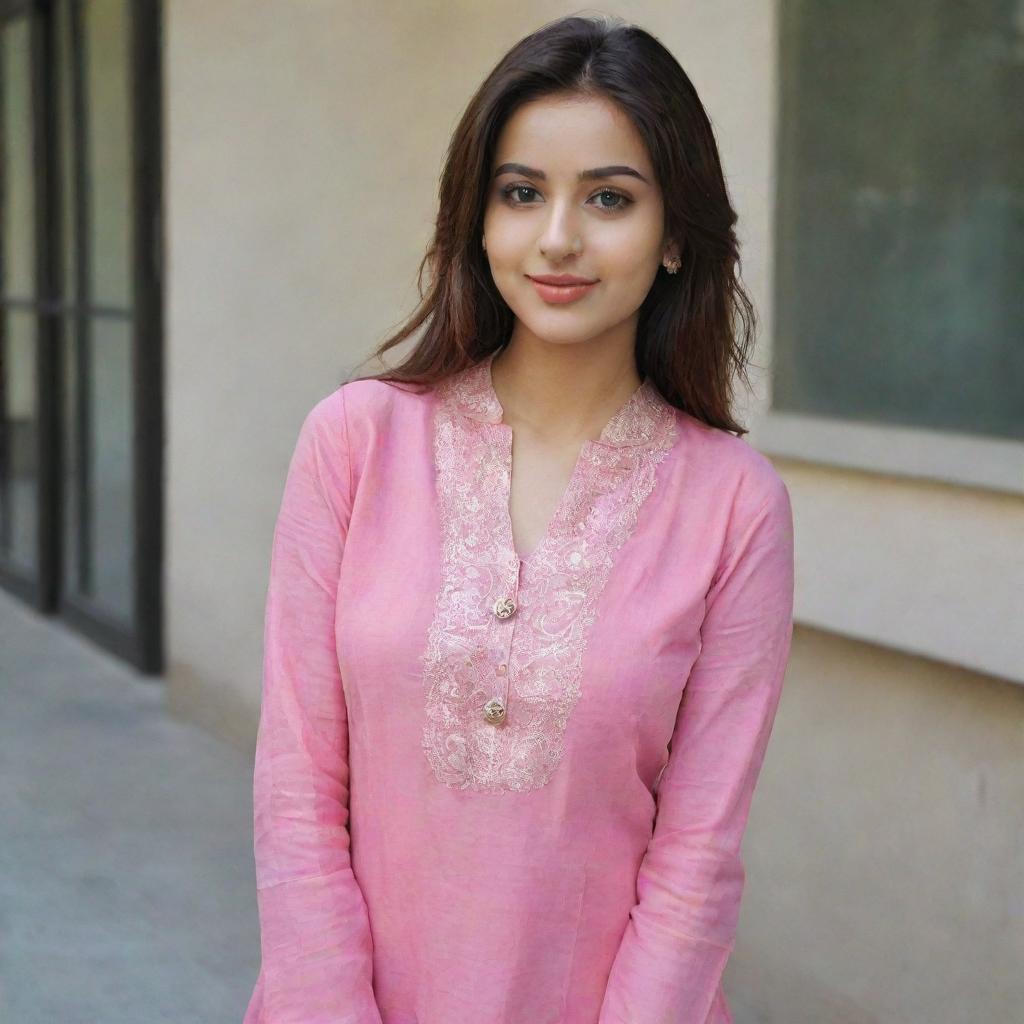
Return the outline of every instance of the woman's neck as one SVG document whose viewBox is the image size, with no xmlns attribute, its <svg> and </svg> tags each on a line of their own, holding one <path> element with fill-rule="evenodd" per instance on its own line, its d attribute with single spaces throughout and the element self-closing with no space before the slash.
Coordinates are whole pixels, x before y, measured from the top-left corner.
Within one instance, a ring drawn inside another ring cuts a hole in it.
<svg viewBox="0 0 1024 1024">
<path fill-rule="evenodd" d="M 587 343 L 559 345 L 521 342 L 514 340 L 495 356 L 491 366 L 491 380 L 507 424 L 527 429 L 533 436 L 555 444 L 574 444 L 586 439 L 597 439 L 608 420 L 626 403 L 642 382 L 636 371 L 633 346 Z"/>
</svg>

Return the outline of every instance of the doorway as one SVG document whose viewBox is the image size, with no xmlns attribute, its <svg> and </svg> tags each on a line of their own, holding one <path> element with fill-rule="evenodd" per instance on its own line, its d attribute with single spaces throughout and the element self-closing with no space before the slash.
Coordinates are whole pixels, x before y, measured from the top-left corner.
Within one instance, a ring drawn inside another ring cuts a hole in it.
<svg viewBox="0 0 1024 1024">
<path fill-rule="evenodd" d="M 163 417 L 162 368 L 160 22 L 158 0 L 0 0 L 0 584 L 44 613 L 55 615 L 147 674 L 163 671 L 161 634 Z"/>
</svg>

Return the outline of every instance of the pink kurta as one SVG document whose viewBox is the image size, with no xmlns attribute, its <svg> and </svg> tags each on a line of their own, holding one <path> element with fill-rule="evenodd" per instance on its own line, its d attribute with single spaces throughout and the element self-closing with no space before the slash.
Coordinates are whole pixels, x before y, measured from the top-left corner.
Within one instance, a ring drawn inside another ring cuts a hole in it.
<svg viewBox="0 0 1024 1024">
<path fill-rule="evenodd" d="M 791 648 L 794 532 L 788 491 L 770 461 L 745 441 L 673 408 L 646 379 L 582 453 L 540 546 L 524 560 L 515 551 L 508 509 L 512 437 L 490 379 L 491 356 L 421 394 L 379 381 L 349 381 L 315 405 L 298 434 L 274 536 L 266 611 L 262 709 L 254 771 L 255 853 L 263 963 L 244 1022 L 254 1024 L 724 1024 L 731 1020 L 720 979 L 734 943 L 744 877 L 740 846 Z"/>
</svg>

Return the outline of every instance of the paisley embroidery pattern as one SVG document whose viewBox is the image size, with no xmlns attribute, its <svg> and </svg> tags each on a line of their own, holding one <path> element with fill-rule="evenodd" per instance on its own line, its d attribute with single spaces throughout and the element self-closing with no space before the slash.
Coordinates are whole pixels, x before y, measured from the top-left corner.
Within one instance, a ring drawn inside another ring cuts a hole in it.
<svg viewBox="0 0 1024 1024">
<path fill-rule="evenodd" d="M 512 437 L 490 378 L 494 354 L 438 384 L 433 443 L 442 538 L 442 574 L 434 615 L 423 656 L 425 717 L 421 743 L 436 780 L 450 787 L 486 791 L 527 791 L 546 785 L 561 760 L 566 723 L 580 696 L 583 655 L 598 601 L 618 551 L 634 531 L 641 507 L 654 488 L 657 467 L 678 439 L 677 413 L 647 378 L 606 425 L 598 440 L 584 443 L 570 482 L 538 547 L 522 563 L 515 550 L 509 513 Z M 496 698 L 507 708 L 499 725 L 488 720 L 485 709 Z M 499 602 L 512 601 L 512 615 Z"/>
</svg>

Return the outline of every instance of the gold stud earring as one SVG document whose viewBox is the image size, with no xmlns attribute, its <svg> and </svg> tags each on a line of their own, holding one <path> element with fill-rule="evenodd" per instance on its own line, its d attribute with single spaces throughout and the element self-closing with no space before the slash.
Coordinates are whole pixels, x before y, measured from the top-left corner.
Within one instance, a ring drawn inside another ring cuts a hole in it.
<svg viewBox="0 0 1024 1024">
<path fill-rule="evenodd" d="M 681 259 L 678 255 L 673 257 L 664 259 L 663 264 L 668 273 L 673 274 L 677 273 L 681 267 Z"/>
</svg>

